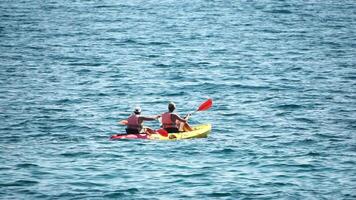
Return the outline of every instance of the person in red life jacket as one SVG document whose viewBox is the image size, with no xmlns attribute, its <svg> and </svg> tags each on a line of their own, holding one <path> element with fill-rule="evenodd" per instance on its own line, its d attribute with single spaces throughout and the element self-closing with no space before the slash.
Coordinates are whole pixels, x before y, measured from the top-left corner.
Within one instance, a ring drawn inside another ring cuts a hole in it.
<svg viewBox="0 0 356 200">
<path fill-rule="evenodd" d="M 162 117 L 162 128 L 166 130 L 169 133 L 175 133 L 185 131 L 191 131 L 192 129 L 187 122 L 188 122 L 189 114 L 183 118 L 181 118 L 178 114 L 174 113 L 173 113 L 176 108 L 176 105 L 172 102 L 171 101 L 168 105 L 168 112 L 163 113 L 161 117 Z"/>
<path fill-rule="evenodd" d="M 129 116 L 127 120 L 127 124 L 126 133 L 129 134 L 151 133 L 155 132 L 153 130 L 147 127 L 144 127 L 143 124 L 144 121 L 152 121 L 157 119 L 161 116 L 158 115 L 150 117 L 146 116 L 141 116 L 141 109 L 140 107 L 136 107 L 134 110 L 134 112 Z"/>
</svg>

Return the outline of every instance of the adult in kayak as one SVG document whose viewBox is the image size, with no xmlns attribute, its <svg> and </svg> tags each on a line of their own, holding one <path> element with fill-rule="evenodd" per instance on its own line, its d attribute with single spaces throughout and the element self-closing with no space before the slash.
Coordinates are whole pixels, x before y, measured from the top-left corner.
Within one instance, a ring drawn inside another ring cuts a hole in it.
<svg viewBox="0 0 356 200">
<path fill-rule="evenodd" d="M 179 114 L 174 113 L 175 108 L 176 110 L 176 105 L 172 102 L 171 101 L 168 105 L 168 112 L 163 113 L 161 117 L 162 117 L 162 128 L 166 130 L 169 133 L 174 133 L 186 131 L 191 131 L 192 129 L 187 122 L 190 115 L 189 114 L 183 118 L 178 115 Z"/>
<path fill-rule="evenodd" d="M 152 121 L 157 119 L 161 116 L 158 115 L 150 117 L 141 115 L 141 111 L 142 111 L 140 107 L 136 107 L 133 112 L 128 118 L 127 120 L 127 124 L 126 133 L 129 134 L 151 133 L 155 132 L 151 129 L 143 126 L 144 121 Z"/>
</svg>

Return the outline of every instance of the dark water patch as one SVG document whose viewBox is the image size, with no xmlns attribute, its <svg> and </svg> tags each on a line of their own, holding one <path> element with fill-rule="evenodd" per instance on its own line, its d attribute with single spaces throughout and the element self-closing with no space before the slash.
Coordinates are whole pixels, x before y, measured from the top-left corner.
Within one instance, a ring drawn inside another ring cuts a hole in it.
<svg viewBox="0 0 356 200">
<path fill-rule="evenodd" d="M 332 135 L 325 133 L 317 133 L 313 136 L 323 139 L 331 139 L 338 138 L 340 137 L 336 135 Z"/>
<path fill-rule="evenodd" d="M 205 66 L 207 65 L 210 65 L 212 63 L 205 61 L 201 61 L 196 64 L 200 66 L 202 65 Z"/>
<path fill-rule="evenodd" d="M 236 84 L 231 87 L 238 89 L 254 90 L 252 91 L 261 90 L 268 90 L 272 88 L 268 86 L 251 85 L 246 85 Z"/>
<path fill-rule="evenodd" d="M 122 199 L 120 198 L 128 197 L 131 195 L 121 191 L 115 191 L 117 192 L 111 192 L 107 194 L 104 195 L 105 198 Z"/>
<path fill-rule="evenodd" d="M 299 117 L 297 118 L 293 118 L 297 121 L 308 123 L 312 123 L 310 124 L 315 123 L 315 120 L 308 118 Z"/>
<path fill-rule="evenodd" d="M 82 75 L 90 73 L 90 72 L 93 70 L 87 69 L 83 68 L 85 69 L 81 69 L 74 71 L 80 75 Z M 72 66 L 74 64 L 75 65 L 78 63 L 74 62 L 76 63 L 71 63 Z"/>
<path fill-rule="evenodd" d="M 292 11 L 283 9 L 278 9 L 274 10 L 270 10 L 264 11 L 264 12 L 276 14 L 292 14 Z"/>
<path fill-rule="evenodd" d="M 71 62 L 67 64 L 70 66 L 75 66 L 92 67 L 96 67 L 101 66 L 106 64 L 107 63 L 95 62 Z M 91 72 L 91 70 L 86 69 L 82 69 L 75 72 L 78 73 L 80 75 L 86 74 Z"/>
<path fill-rule="evenodd" d="M 71 182 L 68 184 L 75 186 L 90 187 L 103 187 L 107 186 L 107 184 L 95 182 L 85 181 L 80 181 L 76 182 Z"/>
<path fill-rule="evenodd" d="M 356 130 L 356 124 L 349 124 L 345 127 L 348 129 L 352 130 Z"/>
<path fill-rule="evenodd" d="M 229 154 L 235 152 L 235 150 L 230 148 L 225 148 L 223 149 L 210 151 L 210 153 L 217 154 Z"/>
<path fill-rule="evenodd" d="M 298 144 L 303 145 L 311 144 L 316 143 L 317 143 L 317 140 L 310 138 L 306 138 L 304 139 L 299 141 Z"/>
<path fill-rule="evenodd" d="M 84 101 L 81 99 L 74 99 L 64 98 L 62 99 L 61 99 L 54 101 L 54 104 L 59 105 L 65 105 L 73 103 L 80 103 Z M 46 110 L 45 108 L 44 110 Z"/>
<path fill-rule="evenodd" d="M 22 164 L 17 164 L 16 167 L 19 168 L 35 168 L 39 167 L 39 165 L 31 163 L 20 163 Z"/>
<path fill-rule="evenodd" d="M 8 183 L 4 182 L 0 183 L 0 186 L 3 187 L 9 187 L 14 186 L 18 187 L 23 186 L 27 186 L 25 187 L 37 185 L 39 183 L 38 181 L 26 180 L 19 180 L 12 182 Z"/>
<path fill-rule="evenodd" d="M 228 197 L 232 196 L 232 193 L 228 192 L 213 192 L 205 195 L 208 197 L 217 198 Z"/>
<path fill-rule="evenodd" d="M 149 58 L 156 58 L 160 57 L 160 55 L 152 54 L 146 56 Z"/>
<path fill-rule="evenodd" d="M 344 76 L 342 77 L 345 79 L 352 80 L 356 80 L 356 75 L 350 75 L 352 74 Z"/>
<path fill-rule="evenodd" d="M 111 198 L 117 198 L 124 197 L 130 195 L 136 194 L 136 193 L 140 192 L 140 190 L 136 188 L 129 188 L 127 189 L 122 189 L 111 192 L 109 194 L 105 194 L 104 197 Z"/>
<path fill-rule="evenodd" d="M 286 116 L 290 113 L 288 112 L 278 112 L 274 115 L 278 117 L 285 116 Z"/>
<path fill-rule="evenodd" d="M 155 66 L 153 67 L 158 68 L 170 68 L 170 65 L 161 63 L 158 63 L 153 65 Z"/>
<path fill-rule="evenodd" d="M 266 186 L 277 187 L 283 187 L 287 186 L 289 187 L 298 186 L 298 184 L 295 184 L 291 182 L 269 182 L 262 184 Z"/>
<path fill-rule="evenodd" d="M 189 174 L 174 174 L 169 176 L 178 177 L 186 178 L 195 177 L 202 177 L 206 176 L 206 173 L 193 173 Z"/>
<path fill-rule="evenodd" d="M 251 137 L 258 139 L 264 139 L 266 141 L 271 140 L 269 141 L 274 140 L 275 140 L 282 137 L 280 136 L 282 135 L 254 135 Z"/>
<path fill-rule="evenodd" d="M 6 166 L 0 166 L 0 170 L 3 171 L 7 170 L 11 170 L 13 168 Z M 0 156 L 0 159 L 4 160 L 3 159 L 5 158 L 1 158 Z"/>
<path fill-rule="evenodd" d="M 164 46 L 170 45 L 171 44 L 167 42 L 163 42 L 155 41 L 153 42 L 148 42 L 147 45 L 151 45 Z"/>
<path fill-rule="evenodd" d="M 11 143 L 9 144 L 14 143 L 12 144 L 18 143 L 24 140 L 24 137 L 19 134 L 15 135 L 7 136 L 0 136 L 1 142 L 7 143 Z M 13 129 L 9 128 L 2 128 L 4 129 L 0 129 L 0 130 L 7 131 L 13 131 Z"/>
<path fill-rule="evenodd" d="M 84 197 L 88 198 L 92 198 L 95 199 L 99 198 L 99 195 L 92 195 L 91 192 L 89 193 L 85 191 L 76 191 L 73 189 L 72 188 L 73 192 L 61 191 L 55 193 L 55 195 L 50 195 L 50 198 L 53 199 L 69 199 L 67 198 L 74 199 L 83 199 Z"/>
<path fill-rule="evenodd" d="M 108 93 L 107 93 L 100 92 L 96 95 L 100 97 L 110 96 L 110 94 Z"/>
<path fill-rule="evenodd" d="M 223 116 L 234 116 L 241 115 L 241 114 L 236 112 L 232 112 L 228 113 L 229 112 L 225 112 L 220 114 Z"/>
<path fill-rule="evenodd" d="M 87 139 L 87 137 L 81 135 L 84 135 L 81 133 L 77 135 L 73 136 L 74 135 L 69 135 L 65 132 L 60 132 L 58 133 L 50 133 L 49 135 L 48 143 L 59 144 L 64 143 L 68 144 L 73 143 L 80 143 L 80 141 L 86 141 Z"/>
<path fill-rule="evenodd" d="M 64 152 L 66 153 L 61 153 L 60 155 L 65 157 L 74 158 L 85 156 L 91 155 L 93 153 L 87 152 Z"/>
<path fill-rule="evenodd" d="M 120 44 L 125 44 L 123 45 L 130 44 L 142 44 L 134 39 L 125 39 L 121 41 Z"/>
<path fill-rule="evenodd" d="M 314 157 L 312 156 L 318 157 L 324 155 L 323 153 L 319 152 L 312 151 L 308 153 L 307 152 L 306 156 L 311 156 Z"/>
<path fill-rule="evenodd" d="M 259 31 L 266 33 L 271 33 L 276 34 L 283 33 L 283 31 L 271 28 L 272 29 L 263 29 Z M 267 54 L 265 55 L 267 56 L 272 56 L 274 55 L 269 53 Z"/>
<path fill-rule="evenodd" d="M 275 108 L 283 110 L 294 110 L 303 108 L 303 106 L 295 104 L 284 104 L 276 106 L 275 107 Z"/>
<path fill-rule="evenodd" d="M 172 97 L 183 96 L 185 96 L 183 95 L 187 93 L 183 91 L 179 92 L 168 92 L 164 95 L 170 97 Z"/>
</svg>

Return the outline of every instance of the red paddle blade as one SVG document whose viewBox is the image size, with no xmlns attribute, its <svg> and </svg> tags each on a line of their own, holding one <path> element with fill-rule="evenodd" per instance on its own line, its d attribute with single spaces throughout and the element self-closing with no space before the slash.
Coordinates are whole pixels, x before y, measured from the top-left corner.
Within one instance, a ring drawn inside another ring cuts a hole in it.
<svg viewBox="0 0 356 200">
<path fill-rule="evenodd" d="M 197 110 L 198 111 L 203 111 L 208 110 L 211 106 L 212 108 L 212 99 L 208 99 L 208 100 L 201 104 Z"/>
<path fill-rule="evenodd" d="M 162 136 L 167 137 L 168 137 L 168 132 L 166 130 L 162 129 L 158 129 L 156 132 Z"/>
<path fill-rule="evenodd" d="M 126 120 L 122 120 L 119 122 L 118 123 L 122 125 L 127 125 L 128 123 L 128 121 Z"/>
</svg>

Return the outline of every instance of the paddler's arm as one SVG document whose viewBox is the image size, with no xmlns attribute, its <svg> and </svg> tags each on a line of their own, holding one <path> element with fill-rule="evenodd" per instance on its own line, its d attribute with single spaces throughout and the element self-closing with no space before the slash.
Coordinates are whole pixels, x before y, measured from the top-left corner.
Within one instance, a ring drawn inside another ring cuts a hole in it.
<svg viewBox="0 0 356 200">
<path fill-rule="evenodd" d="M 157 115 L 155 116 L 140 116 L 139 119 L 141 121 L 152 121 L 157 119 L 161 116 Z"/>
<path fill-rule="evenodd" d="M 187 123 L 188 120 L 183 118 L 182 118 L 176 114 L 172 114 L 172 121 L 173 121 L 177 120 L 182 122 Z"/>
</svg>

